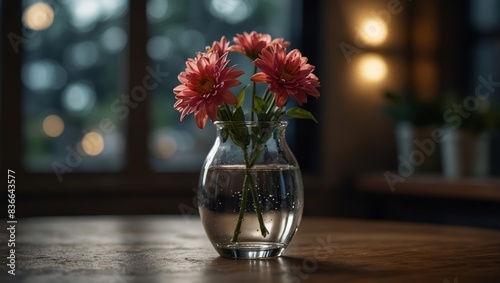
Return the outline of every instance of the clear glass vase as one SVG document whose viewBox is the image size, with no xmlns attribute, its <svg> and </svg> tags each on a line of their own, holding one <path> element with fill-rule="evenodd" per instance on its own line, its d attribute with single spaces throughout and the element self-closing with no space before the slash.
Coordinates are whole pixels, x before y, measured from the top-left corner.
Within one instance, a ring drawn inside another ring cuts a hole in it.
<svg viewBox="0 0 500 283">
<path fill-rule="evenodd" d="M 215 122 L 217 137 L 214 145 L 207 157 L 201 171 L 198 192 L 198 202 L 201 219 L 206 233 L 217 252 L 223 257 L 253 259 L 280 256 L 291 240 L 297 230 L 301 220 L 303 209 L 303 184 L 299 166 L 285 139 L 286 122 Z"/>
</svg>

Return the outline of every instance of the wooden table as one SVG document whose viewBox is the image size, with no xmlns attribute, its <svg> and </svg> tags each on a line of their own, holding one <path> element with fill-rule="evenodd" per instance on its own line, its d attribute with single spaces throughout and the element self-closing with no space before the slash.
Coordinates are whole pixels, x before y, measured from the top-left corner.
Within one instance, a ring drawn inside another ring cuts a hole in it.
<svg viewBox="0 0 500 283">
<path fill-rule="evenodd" d="M 297 235 L 283 256 L 277 259 L 261 260 L 235 260 L 222 258 L 217 255 L 205 236 L 200 221 L 195 217 L 165 216 L 105 217 L 76 217 L 20 219 L 16 225 L 16 276 L 7 274 L 7 231 L 4 227 L 0 233 L 1 270 L 0 282 L 69 282 L 73 283 L 86 282 L 126 283 L 131 282 L 359 282 L 461 282 L 500 282 L 500 231 L 444 226 L 389 222 L 336 219 L 304 218 Z"/>
</svg>

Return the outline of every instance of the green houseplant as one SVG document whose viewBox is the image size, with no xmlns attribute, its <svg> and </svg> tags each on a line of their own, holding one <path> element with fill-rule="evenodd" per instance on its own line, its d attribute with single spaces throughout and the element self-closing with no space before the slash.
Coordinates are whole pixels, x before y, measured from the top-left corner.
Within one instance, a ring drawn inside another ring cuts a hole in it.
<svg viewBox="0 0 500 283">
<path fill-rule="evenodd" d="M 409 164 L 415 169 L 423 171 L 436 171 L 438 166 L 434 153 L 427 154 L 425 160 L 420 164 L 413 163 L 412 154 L 416 151 L 422 151 L 416 145 L 417 142 L 430 137 L 430 130 L 435 125 L 439 125 L 440 117 L 438 104 L 435 99 L 429 100 L 420 99 L 415 90 L 409 87 L 404 87 L 399 94 L 388 91 L 383 94 L 386 102 L 382 109 L 383 114 L 393 119 L 395 123 L 395 127 L 394 131 L 396 140 L 397 158 L 399 163 Z"/>
</svg>

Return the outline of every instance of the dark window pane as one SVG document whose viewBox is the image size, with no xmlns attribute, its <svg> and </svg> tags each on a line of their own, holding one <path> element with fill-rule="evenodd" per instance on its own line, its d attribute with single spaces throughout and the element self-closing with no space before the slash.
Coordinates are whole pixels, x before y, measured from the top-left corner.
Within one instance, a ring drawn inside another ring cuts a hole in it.
<svg viewBox="0 0 500 283">
<path fill-rule="evenodd" d="M 473 45 L 472 54 L 473 69 L 471 73 L 472 77 L 471 79 L 474 83 L 471 92 L 474 92 L 477 86 L 478 81 L 477 77 L 481 76 L 486 79 L 491 75 L 494 82 L 496 79 L 500 73 L 500 65 L 497 63 L 500 62 L 500 38 L 489 37 L 485 37 L 485 38 L 478 40 L 477 44 Z M 494 103 L 497 108 L 500 103 L 500 97 L 495 93 L 489 97 L 489 101 Z"/>
<path fill-rule="evenodd" d="M 40 172 L 59 170 L 70 171 L 117 171 L 123 166 L 124 138 L 123 128 L 124 123 L 115 108 L 124 84 L 125 51 L 128 39 L 126 33 L 128 0 L 101 1 L 95 0 L 38 1 L 23 0 L 23 22 L 26 41 L 23 45 L 25 53 L 22 69 L 24 126 L 23 124 L 24 148 L 23 163 L 29 171 Z"/>
<path fill-rule="evenodd" d="M 500 1 L 496 0 L 476 0 L 470 1 L 471 9 L 471 18 L 473 25 L 478 31 L 485 32 L 489 32 L 500 29 Z"/>
</svg>

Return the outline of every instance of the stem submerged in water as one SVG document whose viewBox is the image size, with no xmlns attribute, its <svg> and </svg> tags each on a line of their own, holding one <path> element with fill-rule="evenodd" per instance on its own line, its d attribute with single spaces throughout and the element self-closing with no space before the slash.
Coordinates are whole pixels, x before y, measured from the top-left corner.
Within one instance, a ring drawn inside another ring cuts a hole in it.
<svg viewBox="0 0 500 283">
<path fill-rule="evenodd" d="M 243 221 L 246 209 L 248 197 L 248 190 L 250 190 L 256 214 L 258 219 L 261 232 L 262 236 L 265 237 L 270 233 L 265 226 L 262 215 L 262 211 L 260 203 L 257 198 L 257 193 L 255 183 L 253 177 L 251 173 L 251 169 L 253 165 L 250 161 L 245 147 L 243 149 L 244 153 L 245 165 L 245 174 L 242 191 L 242 198 L 238 218 L 237 224 L 235 228 L 231 242 L 237 242 L 239 234 L 241 233 L 241 225 Z"/>
<path fill-rule="evenodd" d="M 248 167 L 245 171 L 245 175 L 244 180 L 242 191 L 242 199 L 241 201 L 239 214 L 237 224 L 235 228 L 231 242 L 237 242 L 238 237 L 241 232 L 240 230 L 246 208 L 247 203 L 248 187 L 248 177 L 252 178 L 248 169 Z"/>
<path fill-rule="evenodd" d="M 250 186 L 251 192 L 256 214 L 258 218 L 260 228 L 262 236 L 265 237 L 269 234 L 269 232 L 266 227 L 263 220 L 261 207 L 260 202 L 257 198 L 257 192 L 256 190 L 254 181 L 252 176 L 250 176 Z"/>
</svg>

